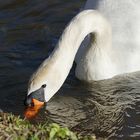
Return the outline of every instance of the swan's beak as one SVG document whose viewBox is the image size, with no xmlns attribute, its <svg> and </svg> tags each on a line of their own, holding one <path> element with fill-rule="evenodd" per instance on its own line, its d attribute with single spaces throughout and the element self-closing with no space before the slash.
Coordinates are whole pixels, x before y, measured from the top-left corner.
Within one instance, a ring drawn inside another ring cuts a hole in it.
<svg viewBox="0 0 140 140">
<path fill-rule="evenodd" d="M 44 104 L 44 102 L 41 102 L 35 99 L 31 99 L 33 100 L 33 104 L 36 104 L 33 106 L 29 106 L 25 109 L 24 114 L 25 118 L 27 119 L 31 119 L 35 117 L 38 113 Z"/>
<path fill-rule="evenodd" d="M 41 88 L 29 94 L 26 98 L 24 102 L 25 105 L 28 106 L 44 105 L 45 101 L 44 92 L 44 90 L 41 86 Z"/>
<path fill-rule="evenodd" d="M 30 119 L 34 118 L 38 113 L 40 109 L 44 105 L 45 101 L 44 94 L 44 90 L 41 86 L 41 88 L 29 94 L 26 98 L 24 104 L 27 106 L 29 106 L 25 109 L 24 114 L 25 118 Z"/>
</svg>

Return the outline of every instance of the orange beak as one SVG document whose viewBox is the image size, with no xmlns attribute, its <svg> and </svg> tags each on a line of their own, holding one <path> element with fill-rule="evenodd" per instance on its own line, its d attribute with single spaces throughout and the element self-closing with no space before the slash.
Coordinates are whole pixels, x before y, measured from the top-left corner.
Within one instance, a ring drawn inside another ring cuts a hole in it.
<svg viewBox="0 0 140 140">
<path fill-rule="evenodd" d="M 32 99 L 32 102 L 33 106 L 29 107 L 27 107 L 24 113 L 25 118 L 30 119 L 34 118 L 38 113 L 40 109 L 41 109 L 44 104 L 44 102 L 41 102 L 35 99 Z"/>
<path fill-rule="evenodd" d="M 33 98 L 32 101 L 33 105 L 36 106 L 43 106 L 44 104 L 45 103 Z"/>
</svg>

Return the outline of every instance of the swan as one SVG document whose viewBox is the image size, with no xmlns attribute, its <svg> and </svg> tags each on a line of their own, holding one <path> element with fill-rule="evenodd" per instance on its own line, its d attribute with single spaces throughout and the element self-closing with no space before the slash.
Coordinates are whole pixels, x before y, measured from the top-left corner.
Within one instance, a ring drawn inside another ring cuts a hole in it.
<svg viewBox="0 0 140 140">
<path fill-rule="evenodd" d="M 139 26 L 140 20 L 140 10 L 138 10 L 138 6 L 134 2 L 134 0 L 129 0 L 125 1 L 119 0 L 115 1 L 101 0 L 88 0 L 86 4 L 84 9 L 77 15 L 73 18 L 64 31 L 56 46 L 50 56 L 46 59 L 42 63 L 37 70 L 31 77 L 29 82 L 28 91 L 26 99 L 26 105 L 32 105 L 32 99 L 34 98 L 41 102 L 48 102 L 59 89 L 60 89 L 69 73 L 75 59 L 76 65 L 75 74 L 78 79 L 90 82 L 91 81 L 96 81 L 111 78 L 115 76 L 120 74 L 132 72 L 140 70 L 140 62 L 139 64 L 140 56 L 140 40 L 139 42 L 140 30 Z M 119 3 L 126 4 L 123 8 Z"/>
</svg>

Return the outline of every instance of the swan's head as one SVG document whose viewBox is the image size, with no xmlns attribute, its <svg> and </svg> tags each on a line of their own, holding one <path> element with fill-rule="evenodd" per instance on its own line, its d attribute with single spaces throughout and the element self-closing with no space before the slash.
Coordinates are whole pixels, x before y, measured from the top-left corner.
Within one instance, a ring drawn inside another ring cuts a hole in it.
<svg viewBox="0 0 140 140">
<path fill-rule="evenodd" d="M 37 89 L 32 91 L 32 88 L 30 88 L 31 90 L 30 92 L 30 89 L 25 100 L 25 105 L 30 106 L 39 105 L 43 104 L 42 105 L 46 102 L 45 97 L 45 93 L 46 89 L 45 91 L 47 85 L 46 84 L 42 84 L 39 89 L 38 87 Z"/>
<path fill-rule="evenodd" d="M 28 90 L 27 96 L 25 100 L 25 105 L 31 106 L 33 104 L 33 100 L 34 98 L 37 102 L 36 103 L 42 102 L 43 103 L 48 102 L 53 95 L 58 91 L 61 85 L 58 84 L 60 83 L 58 77 L 57 79 L 57 74 L 55 69 L 51 67 L 50 69 L 48 62 L 47 65 L 42 64 L 37 71 L 37 72 L 34 73 L 31 78 L 29 82 L 28 89 Z"/>
</svg>

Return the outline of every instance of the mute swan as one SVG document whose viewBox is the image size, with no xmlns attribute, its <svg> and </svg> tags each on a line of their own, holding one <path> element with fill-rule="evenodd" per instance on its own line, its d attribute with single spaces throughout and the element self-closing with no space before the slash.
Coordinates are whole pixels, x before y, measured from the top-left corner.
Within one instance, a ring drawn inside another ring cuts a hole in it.
<svg viewBox="0 0 140 140">
<path fill-rule="evenodd" d="M 140 30 L 139 26 L 140 20 L 140 13 L 138 9 L 134 10 L 133 8 L 137 6 L 136 4 L 135 6 L 133 0 L 129 0 L 125 1 L 120 0 L 114 1 L 112 0 L 113 4 L 107 0 L 95 0 L 94 4 L 92 0 L 88 0 L 85 9 L 90 9 L 90 5 L 91 7 L 99 10 L 84 10 L 75 17 L 73 19 L 64 31 L 57 45 L 51 54 L 40 66 L 30 79 L 26 103 L 29 106 L 32 102 L 32 98 L 37 99 L 42 102 L 48 102 L 51 98 L 60 88 L 68 75 L 74 60 L 77 52 L 76 61 L 77 65 L 76 67 L 75 74 L 78 79 L 87 81 L 107 79 L 119 74 L 137 71 L 140 70 L 140 62 L 139 64 L 140 56 L 140 40 L 139 42 Z M 117 5 L 120 3 L 125 3 L 124 10 L 121 6 L 123 5 Z M 80 47 L 81 42 L 86 38 L 86 39 Z M 133 9 L 129 12 L 131 9 L 128 10 L 126 9 L 131 7 Z M 112 8 L 119 8 L 116 11 Z M 112 30 L 114 35 L 112 38 Z M 115 12 L 113 13 L 109 13 L 110 11 Z M 88 44 L 84 46 L 85 42 Z M 122 13 L 123 11 L 128 13 Z M 87 38 L 86 36 L 91 34 Z M 131 13 L 132 11 L 135 13 Z"/>
</svg>

